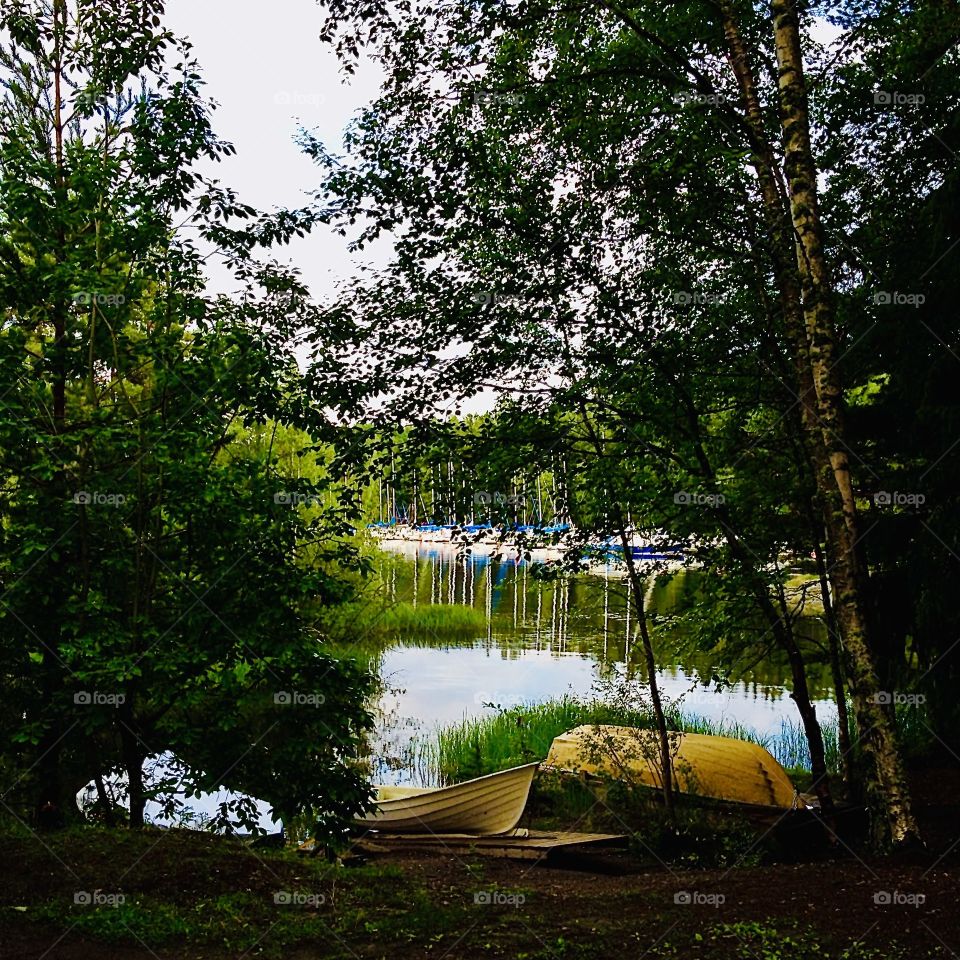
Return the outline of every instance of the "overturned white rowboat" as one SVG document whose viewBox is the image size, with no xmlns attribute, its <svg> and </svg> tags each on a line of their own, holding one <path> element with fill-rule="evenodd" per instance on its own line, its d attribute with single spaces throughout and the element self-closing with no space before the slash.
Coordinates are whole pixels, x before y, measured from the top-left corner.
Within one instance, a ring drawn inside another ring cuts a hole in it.
<svg viewBox="0 0 960 960">
<path fill-rule="evenodd" d="M 392 834 L 461 834 L 475 836 L 494 836 L 508 833 L 516 827 L 524 811 L 537 763 L 531 763 L 461 783 L 439 788 L 422 788 L 391 786 L 377 787 L 377 810 L 354 822 L 357 826 Z"/>
</svg>

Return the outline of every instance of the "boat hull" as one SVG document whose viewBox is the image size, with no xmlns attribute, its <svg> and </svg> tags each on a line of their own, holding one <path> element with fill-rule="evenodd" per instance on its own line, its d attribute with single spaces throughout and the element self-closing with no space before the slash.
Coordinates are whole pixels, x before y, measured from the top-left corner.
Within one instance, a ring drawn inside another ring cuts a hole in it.
<svg viewBox="0 0 960 960">
<path fill-rule="evenodd" d="M 675 790 L 696 797 L 764 809 L 794 809 L 804 805 L 783 768 L 768 751 L 756 744 L 725 737 L 685 733 L 670 733 L 672 783 Z M 563 771 L 589 774 L 661 789 L 662 779 L 659 768 L 659 740 L 655 732 L 626 727 L 584 725 L 555 738 L 545 762 L 546 766 Z"/>
<path fill-rule="evenodd" d="M 533 763 L 443 788 L 379 788 L 377 810 L 354 822 L 357 826 L 392 834 L 465 834 L 477 836 L 493 836 L 508 833 L 515 828 L 522 817 L 537 764 Z"/>
</svg>

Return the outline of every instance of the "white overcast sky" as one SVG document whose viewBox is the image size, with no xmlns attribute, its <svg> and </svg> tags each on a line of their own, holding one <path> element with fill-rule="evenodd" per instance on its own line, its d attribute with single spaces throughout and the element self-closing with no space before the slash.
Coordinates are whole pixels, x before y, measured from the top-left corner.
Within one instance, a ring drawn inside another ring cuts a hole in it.
<svg viewBox="0 0 960 960">
<path fill-rule="evenodd" d="M 190 38 L 210 95 L 219 105 L 213 120 L 218 135 L 233 142 L 239 152 L 208 172 L 238 191 L 242 200 L 264 210 L 302 205 L 320 180 L 316 167 L 294 142 L 300 124 L 315 131 L 334 153 L 339 149 L 344 128 L 361 107 L 377 97 L 381 74 L 376 64 L 362 62 L 353 77 L 346 78 L 331 48 L 318 39 L 324 12 L 316 0 L 167 0 L 166 22 L 177 34 Z M 335 291 L 335 281 L 353 276 L 355 261 L 348 252 L 346 240 L 320 225 L 310 237 L 274 251 L 276 258 L 297 265 L 317 300 L 326 301 Z M 814 32 L 822 42 L 836 37 L 837 31 L 820 22 Z M 385 245 L 374 253 L 369 251 L 361 256 L 383 262 L 390 252 Z"/>
<path fill-rule="evenodd" d="M 314 130 L 335 153 L 340 147 L 343 129 L 358 110 L 378 94 L 380 71 L 367 61 L 347 83 L 332 49 L 319 40 L 323 9 L 313 0 L 167 0 L 166 25 L 191 41 L 210 95 L 219 105 L 213 119 L 216 133 L 236 146 L 237 154 L 205 171 L 238 190 L 241 200 L 263 210 L 303 205 L 307 200 L 306 192 L 316 188 L 320 178 L 316 166 L 293 142 L 300 124 Z M 310 237 L 273 250 L 277 259 L 297 265 L 317 299 L 324 300 L 333 293 L 335 280 L 353 274 L 353 263 L 345 239 L 320 226 Z"/>
</svg>

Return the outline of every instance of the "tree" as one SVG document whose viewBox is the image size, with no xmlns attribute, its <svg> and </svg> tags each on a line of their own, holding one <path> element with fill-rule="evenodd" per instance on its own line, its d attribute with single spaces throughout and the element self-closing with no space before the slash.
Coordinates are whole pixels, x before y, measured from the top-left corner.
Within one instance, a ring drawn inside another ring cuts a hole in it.
<svg viewBox="0 0 960 960">
<path fill-rule="evenodd" d="M 837 280 L 836 315 L 849 344 L 843 362 L 848 382 L 859 386 L 849 395 L 848 421 L 858 461 L 858 501 L 864 513 L 861 548 L 870 572 L 869 609 L 881 689 L 927 700 L 921 713 L 939 750 L 957 750 L 955 698 L 948 694 L 957 679 L 956 651 L 951 651 L 959 626 L 941 587 L 944 571 L 956 566 L 956 402 L 951 385 L 957 352 L 957 329 L 949 314 L 958 290 L 955 151 L 958 144 L 957 40 L 960 36 L 953 4 L 921 3 L 906 11 L 898 4 L 879 4 L 867 15 L 839 8 L 831 13 L 848 32 L 849 55 L 832 71 L 817 78 L 813 129 L 824 129 L 823 114 L 830 116 L 829 138 L 821 134 L 816 144 L 821 158 L 824 220 L 848 225 L 827 233 L 828 253 Z"/>
<path fill-rule="evenodd" d="M 18 705 L 11 735 L 20 808 L 50 804 L 69 814 L 79 787 L 118 773 L 127 786 L 130 824 L 140 826 L 149 799 L 175 803 L 173 792 L 227 785 L 267 799 L 283 817 L 314 810 L 334 829 L 367 802 L 368 789 L 349 762 L 370 719 L 365 707 L 370 680 L 358 666 L 327 653 L 306 616 L 310 604 L 340 602 L 347 592 L 335 569 L 361 563 L 349 541 L 351 496 L 325 476 L 301 477 L 284 471 L 277 453 L 243 445 L 242 427 L 287 425 L 330 440 L 334 435 L 305 393 L 292 349 L 299 324 L 313 309 L 299 277 L 254 253 L 310 229 L 316 216 L 307 210 L 261 215 L 194 169 L 199 158 L 217 160 L 233 149 L 215 136 L 190 46 L 161 27 L 162 3 L 149 0 L 114 8 L 84 0 L 8 3 L 0 23 L 11 39 L 0 55 L 4 89 L 0 154 L 0 363 L 7 388 L 0 405 L 0 563 L 3 690 Z M 240 292 L 232 297 L 207 292 L 203 261 L 214 252 L 230 266 Z M 175 757 L 176 775 L 151 784 L 143 774 L 147 757 Z M 233 819 L 249 823 L 249 809 L 241 804 Z"/>
<path fill-rule="evenodd" d="M 334 158 L 315 140 L 305 144 L 325 170 L 324 188 L 345 230 L 362 220 L 355 242 L 359 248 L 389 231 L 397 253 L 389 269 L 359 282 L 331 310 L 322 336 L 344 338 L 339 375 L 357 385 L 353 397 L 381 398 L 386 383 L 400 393 L 388 408 L 393 419 L 422 417 L 423 396 L 464 399 L 487 389 L 523 399 L 525 411 L 583 410 L 613 428 L 617 455 L 629 471 L 656 462 L 658 478 L 696 477 L 710 496 L 747 477 L 774 492 L 762 505 L 763 550 L 746 510 L 733 503 L 719 531 L 794 668 L 795 691 L 814 753 L 819 734 L 815 713 L 802 702 L 805 667 L 783 604 L 771 604 L 766 566 L 777 556 L 771 520 L 786 512 L 783 539 L 800 555 L 815 554 L 831 627 L 833 670 L 841 701 L 848 676 L 878 840 L 910 841 L 916 835 L 891 713 L 883 707 L 878 675 L 880 652 L 854 469 L 862 460 L 847 426 L 845 407 L 856 380 L 844 380 L 849 333 L 837 325 L 837 303 L 845 299 L 828 262 L 849 224 L 841 200 L 831 204 L 831 229 L 820 212 L 816 162 L 842 121 L 817 109 L 814 130 L 804 71 L 856 63 L 858 51 L 845 36 L 833 53 L 820 49 L 792 3 L 775 2 L 769 9 L 719 1 L 690 6 L 584 4 L 571 8 L 542 3 L 393 7 L 364 0 L 331 0 L 324 33 L 349 63 L 363 44 L 376 47 L 388 71 L 383 94 L 355 127 L 345 158 Z M 761 450 L 764 473 L 744 471 L 743 458 Z M 874 44 L 897 44 L 900 27 L 872 34 Z M 871 15 L 854 10 L 852 36 Z M 635 499 L 615 503 L 620 512 L 635 514 Z"/>
</svg>

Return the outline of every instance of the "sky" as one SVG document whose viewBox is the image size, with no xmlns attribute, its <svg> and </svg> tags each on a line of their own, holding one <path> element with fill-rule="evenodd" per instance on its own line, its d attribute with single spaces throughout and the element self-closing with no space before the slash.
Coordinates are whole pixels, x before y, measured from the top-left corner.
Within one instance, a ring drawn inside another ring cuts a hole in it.
<svg viewBox="0 0 960 960">
<path fill-rule="evenodd" d="M 216 134 L 234 144 L 238 154 L 202 169 L 238 191 L 241 200 L 263 210 L 304 205 L 319 182 L 319 171 L 294 141 L 300 125 L 312 129 L 336 153 L 344 128 L 358 110 L 377 96 L 381 73 L 375 64 L 363 62 L 354 77 L 346 78 L 331 47 L 318 40 L 324 12 L 314 0 L 168 0 L 165 22 L 172 31 L 191 40 L 210 97 L 220 104 L 213 119 Z M 320 226 L 311 235 L 272 252 L 277 259 L 297 265 L 317 299 L 326 300 L 334 291 L 335 280 L 351 276 L 354 264 L 345 239 Z"/>
<path fill-rule="evenodd" d="M 294 142 L 300 124 L 311 129 L 336 153 L 346 124 L 378 94 L 381 72 L 377 65 L 363 60 L 354 76 L 347 79 L 331 47 L 318 39 L 325 11 L 313 0 L 167 0 L 166 25 L 191 40 L 211 97 L 220 105 L 214 116 L 215 131 L 237 147 L 237 154 L 205 171 L 238 190 L 241 200 L 264 210 L 302 205 L 320 180 L 317 168 Z M 318 300 L 325 300 L 334 293 L 336 280 L 352 276 L 354 261 L 347 249 L 346 239 L 319 225 L 310 237 L 274 252 L 276 258 L 296 264 Z M 837 31 L 820 22 L 814 32 L 821 41 L 835 38 Z"/>
<path fill-rule="evenodd" d="M 361 61 L 355 74 L 347 78 L 332 48 L 318 39 L 325 12 L 316 0 L 167 0 L 166 23 L 176 34 L 190 38 L 211 98 L 219 104 L 213 119 L 215 132 L 238 148 L 235 155 L 201 170 L 237 190 L 241 200 L 265 211 L 304 205 L 321 180 L 318 169 L 294 141 L 301 126 L 312 130 L 332 153 L 339 153 L 344 129 L 363 107 L 377 97 L 382 74 L 380 68 L 369 60 Z M 360 260 L 385 266 L 391 244 L 383 242 L 355 257 L 348 249 L 348 240 L 320 224 L 307 237 L 270 252 L 275 259 L 296 266 L 318 302 L 325 303 L 335 297 L 337 281 L 355 277 Z M 493 407 L 496 393 L 488 390 L 462 404 L 462 413 L 480 413 Z M 210 261 L 210 289 L 231 293 L 233 285 L 226 270 L 220 270 Z M 819 21 L 813 32 L 821 42 L 833 39 L 838 32 Z M 297 350 L 303 365 L 309 361 L 306 348 Z"/>
</svg>

